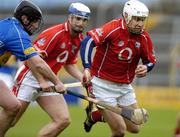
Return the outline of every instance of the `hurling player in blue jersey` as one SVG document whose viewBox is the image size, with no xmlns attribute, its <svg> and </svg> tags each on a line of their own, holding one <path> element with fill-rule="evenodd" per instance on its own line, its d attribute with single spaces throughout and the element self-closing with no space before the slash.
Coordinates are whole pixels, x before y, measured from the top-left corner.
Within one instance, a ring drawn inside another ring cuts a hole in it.
<svg viewBox="0 0 180 137">
<path fill-rule="evenodd" d="M 41 86 L 43 91 L 51 91 L 51 86 L 46 82 L 45 78 L 49 80 L 54 84 L 57 91 L 59 92 L 63 92 L 66 90 L 64 86 L 58 78 L 52 71 L 49 67 L 38 54 L 31 45 L 30 36 L 34 34 L 39 31 L 41 27 L 43 22 L 42 13 L 40 9 L 34 4 L 26 0 L 22 0 L 19 5 L 15 8 L 14 13 L 14 17 L 9 18 L 0 20 L 0 66 L 4 65 L 8 60 L 11 55 L 15 55 L 19 60 L 24 61 L 28 67 L 29 67 Z M 9 128 L 17 112 L 20 110 L 21 106 L 19 102 L 10 90 L 2 80 L 0 80 L 0 105 L 3 109 L 0 113 L 0 137 L 4 137 L 6 132 Z"/>
</svg>

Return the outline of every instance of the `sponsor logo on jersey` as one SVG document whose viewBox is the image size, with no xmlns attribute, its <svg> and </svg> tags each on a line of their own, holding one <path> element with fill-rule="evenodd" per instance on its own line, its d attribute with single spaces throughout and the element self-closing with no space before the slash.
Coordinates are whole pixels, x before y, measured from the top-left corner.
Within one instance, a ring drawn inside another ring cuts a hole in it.
<svg viewBox="0 0 180 137">
<path fill-rule="evenodd" d="M 118 57 L 118 59 L 122 61 L 127 61 L 129 64 L 131 62 L 132 56 L 132 49 L 128 47 L 127 47 L 123 49 L 119 52 Z"/>
<path fill-rule="evenodd" d="M 39 46 L 43 46 L 45 44 L 46 40 L 45 38 L 42 38 L 38 40 L 37 43 Z"/>
<path fill-rule="evenodd" d="M 0 42 L 0 47 L 3 47 L 4 45 L 4 44 L 1 40 Z"/>
<path fill-rule="evenodd" d="M 103 32 L 102 28 L 97 28 L 96 31 L 98 35 L 98 36 L 102 36 Z"/>
<path fill-rule="evenodd" d="M 36 50 L 32 47 L 25 49 L 24 52 L 25 55 L 28 55 L 34 52 L 36 52 Z"/>
</svg>

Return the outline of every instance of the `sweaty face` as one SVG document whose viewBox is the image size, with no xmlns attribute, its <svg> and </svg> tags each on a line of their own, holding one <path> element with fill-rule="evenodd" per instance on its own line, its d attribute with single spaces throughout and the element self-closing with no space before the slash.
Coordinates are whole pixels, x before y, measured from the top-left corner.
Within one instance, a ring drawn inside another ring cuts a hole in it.
<svg viewBox="0 0 180 137">
<path fill-rule="evenodd" d="M 69 17 L 69 21 L 71 26 L 72 31 L 74 31 L 76 33 L 80 33 L 84 31 L 85 27 L 87 27 L 88 21 L 88 19 L 83 17 L 74 15 L 70 15 Z"/>
<path fill-rule="evenodd" d="M 130 33 L 137 34 L 141 34 L 143 31 L 145 27 L 146 21 L 146 17 L 139 17 L 133 16 L 131 20 L 127 25 L 128 28 Z"/>
</svg>

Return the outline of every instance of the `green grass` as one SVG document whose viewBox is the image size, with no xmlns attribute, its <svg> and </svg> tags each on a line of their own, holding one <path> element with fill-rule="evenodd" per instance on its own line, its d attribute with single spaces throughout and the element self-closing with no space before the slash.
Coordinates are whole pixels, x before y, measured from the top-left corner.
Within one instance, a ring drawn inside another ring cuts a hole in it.
<svg viewBox="0 0 180 137">
<path fill-rule="evenodd" d="M 172 137 L 172 134 L 175 126 L 176 116 L 178 112 L 177 110 L 163 109 L 164 110 L 156 109 L 150 110 L 152 109 L 149 110 L 150 116 L 148 122 L 144 125 L 143 125 L 140 133 L 135 135 L 136 134 L 133 134 L 127 133 L 126 137 Z M 46 114 L 38 107 L 29 107 L 29 108 L 24 115 L 17 125 L 13 128 L 9 130 L 6 136 L 7 137 L 36 137 L 36 135 L 39 129 L 50 120 Z M 110 135 L 110 131 L 107 125 L 108 124 L 100 123 L 95 125 L 90 133 L 86 133 L 83 129 L 83 124 L 82 124 L 85 118 L 85 113 L 81 107 L 77 106 L 70 106 L 69 108 L 70 110 L 72 121 L 70 126 L 66 129 L 64 131 L 59 137 L 109 137 Z"/>
</svg>

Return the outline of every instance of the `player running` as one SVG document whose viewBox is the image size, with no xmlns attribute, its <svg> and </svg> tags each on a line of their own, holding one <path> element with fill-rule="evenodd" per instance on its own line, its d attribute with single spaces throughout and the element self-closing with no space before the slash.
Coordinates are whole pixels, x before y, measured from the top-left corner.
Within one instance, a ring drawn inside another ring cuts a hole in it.
<svg viewBox="0 0 180 137">
<path fill-rule="evenodd" d="M 85 80 L 84 84 L 88 84 L 90 80 L 92 84 L 92 90 L 90 94 L 91 96 L 101 100 L 113 106 L 126 107 L 134 109 L 138 108 L 138 106 L 134 90 L 131 84 L 135 76 L 140 78 L 146 76 L 148 72 L 152 70 L 156 62 L 154 53 L 153 44 L 149 35 L 145 28 L 146 21 L 149 15 L 149 11 L 147 7 L 141 2 L 137 0 L 131 0 L 126 2 L 123 9 L 123 19 L 115 19 L 107 23 L 101 27 L 89 31 L 87 37 L 83 40 L 81 50 L 81 56 L 84 68 L 84 76 L 83 76 Z M 102 121 L 102 115 L 105 120 L 109 126 L 111 130 L 111 137 L 124 137 L 126 130 L 133 133 L 139 133 L 139 126 L 134 124 L 133 123 L 114 113 L 99 107 L 99 111 L 94 111 L 91 113 L 88 108 L 86 109 L 87 113 L 87 118 L 84 123 L 84 127 L 87 132 L 89 132 L 93 124 L 98 121 Z M 96 47 L 96 51 L 94 57 L 92 62 L 91 60 L 92 56 L 92 52 L 94 47 Z M 138 62 L 142 59 L 142 63 Z"/>
<path fill-rule="evenodd" d="M 53 71 L 56 75 L 63 66 L 67 72 L 75 78 L 81 81 L 82 77 L 82 74 L 76 66 L 78 53 L 79 51 L 81 42 L 83 38 L 83 34 L 82 33 L 87 25 L 90 17 L 90 9 L 85 5 L 81 3 L 73 3 L 68 7 L 69 14 L 67 22 L 60 24 L 54 26 L 47 29 L 40 34 L 34 42 L 34 46 L 37 51 L 41 54 L 43 58 Z M 67 105 L 64 99 L 63 95 L 53 92 L 43 93 L 38 93 L 36 90 L 41 87 L 38 82 L 32 74 L 32 73 L 26 65 L 23 65 L 19 70 L 16 77 L 16 84 L 14 85 L 13 92 L 21 102 L 22 108 L 13 124 L 17 122 L 32 101 L 36 100 L 42 109 L 48 114 L 52 121 L 43 127 L 38 133 L 38 137 L 54 137 L 61 133 L 70 123 L 70 117 Z M 47 82 L 52 85 L 49 81 L 45 81 Z"/>
<path fill-rule="evenodd" d="M 40 79 L 42 76 L 47 78 L 48 79 L 56 86 L 56 90 L 60 92 L 64 91 L 65 89 L 61 82 L 60 82 L 58 78 L 52 71 L 46 63 L 40 57 L 32 46 L 30 39 L 30 36 L 36 33 L 40 29 L 43 22 L 42 13 L 40 9 L 34 4 L 28 1 L 24 0 L 19 4 L 14 11 L 14 17 L 11 18 L 7 18 L 0 21 L 0 66 L 4 65 L 8 60 L 12 54 L 16 56 L 19 60 L 24 61 L 26 61 L 26 63 L 32 71 L 35 77 L 37 78 L 41 88 L 45 91 L 49 91 L 50 90 L 50 86 L 46 83 L 45 83 Z M 5 83 L 1 80 L 0 81 L 0 105 L 3 109 L 0 114 L 0 137 L 4 137 L 11 124 L 14 119 L 15 116 L 20 109 L 21 108 L 21 104 L 20 103 L 8 88 Z"/>
</svg>

